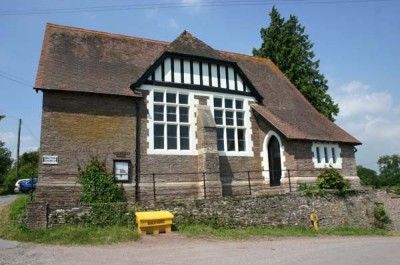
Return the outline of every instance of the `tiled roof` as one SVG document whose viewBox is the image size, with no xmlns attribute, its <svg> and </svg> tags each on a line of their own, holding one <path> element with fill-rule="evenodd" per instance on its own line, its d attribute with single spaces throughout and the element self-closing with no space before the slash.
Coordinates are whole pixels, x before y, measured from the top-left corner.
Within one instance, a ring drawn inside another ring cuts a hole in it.
<svg viewBox="0 0 400 265">
<path fill-rule="evenodd" d="M 171 43 L 102 32 L 77 28 L 48 24 L 46 30 L 35 84 L 35 88 L 45 90 L 58 90 L 97 93 L 127 96 L 139 96 L 129 88 L 131 84 L 135 83 L 148 68 L 165 52 L 171 52 L 235 62 L 248 78 L 263 98 L 262 102 L 251 107 L 289 139 L 327 141 L 360 144 L 360 142 L 317 111 L 313 107 L 276 66 L 268 59 L 234 53 L 215 50 L 186 31 Z"/>
</svg>

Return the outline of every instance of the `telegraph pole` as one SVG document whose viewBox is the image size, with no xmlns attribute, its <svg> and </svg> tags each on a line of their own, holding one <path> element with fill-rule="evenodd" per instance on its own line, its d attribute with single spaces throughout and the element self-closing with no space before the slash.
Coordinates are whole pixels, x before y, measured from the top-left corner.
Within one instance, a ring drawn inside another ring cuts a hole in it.
<svg viewBox="0 0 400 265">
<path fill-rule="evenodd" d="M 22 120 L 20 119 L 19 118 L 18 135 L 17 144 L 17 148 L 16 165 L 16 175 L 18 181 L 19 178 L 19 164 L 20 148 L 20 140 L 21 130 L 21 126 Z"/>
</svg>

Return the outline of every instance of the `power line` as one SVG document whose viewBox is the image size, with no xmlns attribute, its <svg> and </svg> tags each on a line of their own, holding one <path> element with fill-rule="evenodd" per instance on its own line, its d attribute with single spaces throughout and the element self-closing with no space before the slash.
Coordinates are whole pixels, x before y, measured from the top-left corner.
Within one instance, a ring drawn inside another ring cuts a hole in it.
<svg viewBox="0 0 400 265">
<path fill-rule="evenodd" d="M 309 4 L 316 4 L 320 5 L 327 4 L 349 4 L 372 3 L 376 3 L 396 1 L 397 0 L 322 0 L 285 0 L 265 1 L 255 0 L 251 1 L 235 0 L 231 0 L 227 1 L 208 1 L 196 3 L 188 3 L 176 2 L 162 3 L 140 4 L 117 5 L 97 6 L 86 7 L 66 8 L 40 9 L 14 10 L 10 10 L 0 11 L 0 16 L 15 16 L 30 15 L 53 14 L 78 13 L 91 12 L 108 12 L 113 11 L 134 10 L 157 9 L 187 8 L 194 7 L 218 7 L 241 6 L 269 5 L 274 4 L 294 4 L 298 5 Z"/>
<path fill-rule="evenodd" d="M 27 82 L 28 81 L 23 80 L 20 78 L 13 75 L 0 70 L 0 77 L 2 77 L 9 80 L 20 84 L 24 86 L 26 86 L 32 88 L 32 85 Z"/>
</svg>

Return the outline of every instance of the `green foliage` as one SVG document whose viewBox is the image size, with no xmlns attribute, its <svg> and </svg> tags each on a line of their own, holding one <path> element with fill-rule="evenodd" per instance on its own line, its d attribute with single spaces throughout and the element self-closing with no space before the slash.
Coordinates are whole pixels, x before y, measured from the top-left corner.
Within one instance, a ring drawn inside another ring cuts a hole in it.
<svg viewBox="0 0 400 265">
<path fill-rule="evenodd" d="M 379 168 L 380 174 L 378 180 L 378 186 L 391 186 L 400 185 L 400 155 L 384 155 L 386 156 L 381 156 L 378 161 Z"/>
<path fill-rule="evenodd" d="M 378 177 L 377 172 L 371 169 L 359 165 L 358 167 L 357 165 L 357 174 L 360 179 L 362 185 L 365 185 L 376 186 L 378 182 Z"/>
<path fill-rule="evenodd" d="M 10 169 L 13 161 L 11 157 L 11 151 L 7 148 L 5 147 L 5 143 L 1 141 L 0 142 L 0 186 L 4 181 L 4 179 L 6 175 Z"/>
<path fill-rule="evenodd" d="M 305 196 L 314 197 L 318 195 L 323 195 L 324 191 L 319 188 L 318 185 L 305 183 L 299 183 L 298 191 L 302 191 L 307 195 Z"/>
<path fill-rule="evenodd" d="M 81 188 L 81 201 L 85 203 L 102 203 L 121 202 L 125 201 L 124 191 L 122 185 L 118 185 L 116 179 L 111 175 L 107 173 L 105 165 L 96 158 L 92 158 L 88 164 L 83 169 L 79 169 Z"/>
<path fill-rule="evenodd" d="M 90 204 L 91 209 L 90 213 L 76 223 L 80 225 L 90 226 L 105 227 L 119 225 L 134 227 L 134 217 L 132 213 L 128 212 L 126 203 L 99 203 L 95 204 Z"/>
<path fill-rule="evenodd" d="M 350 187 L 350 185 L 348 181 L 344 179 L 342 175 L 336 170 L 332 168 L 328 169 L 326 169 L 318 176 L 317 180 L 319 189 L 324 190 L 330 190 L 328 189 L 336 190 L 342 193 L 347 191 Z"/>
<path fill-rule="evenodd" d="M 78 226 L 68 225 L 47 229 L 36 229 L 32 230 L 27 228 L 20 220 L 24 218 L 26 206 L 28 201 L 29 196 L 21 196 L 8 206 L 0 209 L 0 238 L 10 240 L 29 242 L 52 244 L 80 245 L 107 244 L 130 241 L 137 239 L 137 233 L 134 228 L 126 226 L 110 226 L 106 227 L 84 226 Z"/>
<path fill-rule="evenodd" d="M 387 224 L 391 223 L 390 222 L 390 220 L 386 213 L 384 206 L 381 204 L 377 204 L 375 208 L 374 208 L 375 226 L 379 228 L 385 228 Z"/>
<path fill-rule="evenodd" d="M 11 169 L 8 172 L 3 183 L 5 188 L 4 193 L 13 193 L 14 188 L 15 184 L 18 179 L 24 179 L 33 177 L 37 177 L 38 173 L 39 154 L 37 150 L 32 152 L 27 152 L 21 155 L 19 161 L 19 177 L 17 178 L 16 166 L 15 162 Z"/>
<path fill-rule="evenodd" d="M 352 227 L 322 228 L 317 232 L 308 228 L 296 227 L 258 227 L 236 228 L 231 228 L 221 227 L 217 228 L 204 224 L 183 224 L 178 226 L 178 232 L 191 237 L 210 237 L 220 239 L 238 239 L 240 240 L 252 237 L 268 236 L 277 237 L 304 237 L 327 236 L 325 235 L 334 236 L 356 236 L 389 235 L 388 230 L 378 229 L 369 229 Z"/>
<path fill-rule="evenodd" d="M 339 110 L 338 106 L 327 92 L 328 88 L 327 81 L 324 76 L 319 70 L 319 60 L 314 59 L 313 45 L 308 36 L 305 32 L 305 28 L 299 22 L 297 16 L 291 15 L 288 20 L 283 19 L 277 9 L 273 7 L 270 13 L 270 23 L 268 27 L 261 29 L 262 46 L 258 49 L 253 49 L 254 56 L 270 58 L 285 74 L 289 79 L 299 90 L 317 110 L 331 120 L 338 114 Z"/>
</svg>

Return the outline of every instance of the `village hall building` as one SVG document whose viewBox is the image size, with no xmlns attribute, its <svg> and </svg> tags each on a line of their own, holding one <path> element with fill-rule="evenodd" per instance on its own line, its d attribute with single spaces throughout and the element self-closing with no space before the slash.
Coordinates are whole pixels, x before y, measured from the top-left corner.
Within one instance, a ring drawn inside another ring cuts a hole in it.
<svg viewBox="0 0 400 265">
<path fill-rule="evenodd" d="M 133 201 L 151 196 L 152 182 L 155 175 L 158 190 L 173 191 L 172 196 L 201 197 L 205 189 L 210 194 L 217 196 L 235 195 L 248 177 L 244 172 L 250 172 L 252 180 L 261 187 L 283 187 L 288 181 L 289 173 L 292 183 L 313 181 L 323 168 L 333 167 L 347 178 L 356 181 L 355 146 L 362 143 L 317 111 L 271 60 L 252 56 L 214 49 L 185 31 L 172 42 L 159 41 L 52 24 L 47 23 L 34 90 L 43 96 L 40 150 L 39 184 L 37 189 L 36 200 L 53 204 L 73 204 L 79 201 L 78 167 L 85 165 L 93 156 L 105 162 L 107 169 L 125 188 L 127 199 Z M 207 178 L 205 182 L 199 175 Z"/>
</svg>

